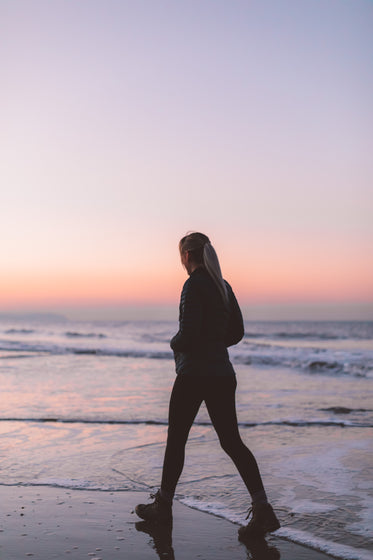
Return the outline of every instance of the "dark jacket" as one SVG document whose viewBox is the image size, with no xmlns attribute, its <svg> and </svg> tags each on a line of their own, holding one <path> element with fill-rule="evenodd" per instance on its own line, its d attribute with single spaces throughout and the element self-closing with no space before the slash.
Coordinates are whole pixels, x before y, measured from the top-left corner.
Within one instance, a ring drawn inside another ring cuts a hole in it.
<svg viewBox="0 0 373 560">
<path fill-rule="evenodd" d="M 172 339 L 170 345 L 174 352 L 177 374 L 186 374 L 196 376 L 210 376 L 235 375 L 226 347 L 236 344 L 243 338 L 244 330 L 242 315 L 238 304 L 230 285 L 226 282 L 229 299 L 229 306 L 225 305 L 222 297 L 214 281 L 205 269 L 201 267 L 194 270 L 184 285 L 181 296 L 179 312 L 179 331 Z"/>
</svg>

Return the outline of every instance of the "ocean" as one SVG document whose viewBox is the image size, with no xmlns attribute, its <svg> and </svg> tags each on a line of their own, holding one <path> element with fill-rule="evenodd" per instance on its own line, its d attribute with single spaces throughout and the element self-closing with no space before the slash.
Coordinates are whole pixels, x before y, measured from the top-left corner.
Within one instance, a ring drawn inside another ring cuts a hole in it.
<svg viewBox="0 0 373 560">
<path fill-rule="evenodd" d="M 102 322 L 78 322 L 60 318 L 39 316 L 23 319 L 1 318 L 0 323 L 0 378 L 1 394 L 0 421 L 0 485 L 45 486 L 120 492 L 131 490 L 154 491 L 160 481 L 167 426 L 168 401 L 175 375 L 169 340 L 178 328 L 174 321 Z M 229 351 L 238 379 L 237 410 L 241 436 L 257 458 L 267 492 L 282 524 L 279 536 L 326 552 L 338 558 L 365 560 L 373 557 L 373 462 L 372 458 L 373 412 L 373 322 L 245 322 L 246 333 L 242 342 Z M 221 449 L 203 404 L 192 429 L 186 451 L 186 463 L 177 491 L 177 499 L 190 506 L 243 524 L 250 505 L 249 496 L 234 466 Z"/>
</svg>

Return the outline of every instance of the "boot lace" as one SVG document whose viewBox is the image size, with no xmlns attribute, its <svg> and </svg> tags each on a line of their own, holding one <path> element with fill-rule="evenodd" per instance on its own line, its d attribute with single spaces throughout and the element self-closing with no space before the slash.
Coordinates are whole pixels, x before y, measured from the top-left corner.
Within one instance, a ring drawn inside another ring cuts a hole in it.
<svg viewBox="0 0 373 560">
<path fill-rule="evenodd" d="M 252 506 L 249 510 L 247 515 L 245 519 L 248 520 L 251 515 L 252 515 L 253 511 L 253 507 Z"/>
</svg>

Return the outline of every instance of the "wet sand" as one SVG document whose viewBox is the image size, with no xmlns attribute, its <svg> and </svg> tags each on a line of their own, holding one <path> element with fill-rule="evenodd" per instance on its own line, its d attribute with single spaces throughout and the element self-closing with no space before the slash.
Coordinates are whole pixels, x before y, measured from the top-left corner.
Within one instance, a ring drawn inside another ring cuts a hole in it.
<svg viewBox="0 0 373 560">
<path fill-rule="evenodd" d="M 326 560 L 331 557 L 272 535 L 265 540 L 244 545 L 237 540 L 238 526 L 230 522 L 196 510 L 175 502 L 172 534 L 167 528 L 155 528 L 143 522 L 132 512 L 136 503 L 148 503 L 148 494 L 137 492 L 113 492 L 73 490 L 40 486 L 31 487 L 13 486 L 1 486 L 0 558 L 8 560 L 20 560 L 25 557 L 40 560 L 62 559 L 121 560 L 156 560 L 160 557 L 164 560 L 249 560 L 275 560 L 280 558 L 288 560 Z"/>
</svg>

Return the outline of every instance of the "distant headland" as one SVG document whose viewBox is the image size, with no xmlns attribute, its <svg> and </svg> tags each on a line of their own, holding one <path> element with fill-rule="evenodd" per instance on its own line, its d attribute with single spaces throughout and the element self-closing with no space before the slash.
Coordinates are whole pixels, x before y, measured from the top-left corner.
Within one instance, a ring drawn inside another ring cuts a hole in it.
<svg viewBox="0 0 373 560">
<path fill-rule="evenodd" d="M 21 321 L 28 321 L 49 322 L 53 321 L 57 322 L 63 322 L 68 320 L 64 315 L 56 313 L 44 312 L 0 312 L 0 320 L 9 321 L 14 321 L 12 320 Z"/>
</svg>

